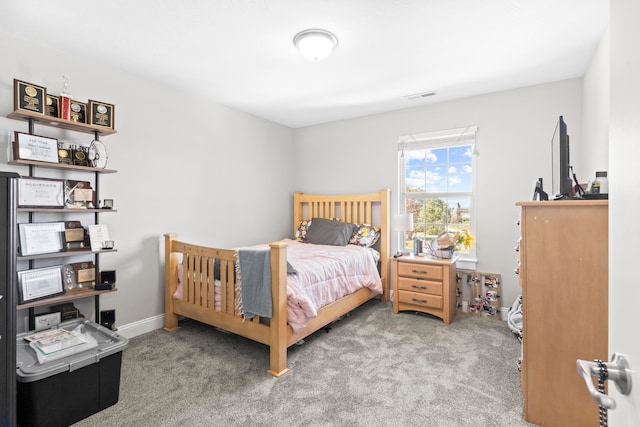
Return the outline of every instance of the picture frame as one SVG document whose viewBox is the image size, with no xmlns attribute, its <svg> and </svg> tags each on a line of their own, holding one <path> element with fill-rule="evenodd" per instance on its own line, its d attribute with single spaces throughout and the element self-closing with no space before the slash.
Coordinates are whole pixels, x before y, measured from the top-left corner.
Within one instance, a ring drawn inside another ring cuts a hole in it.
<svg viewBox="0 0 640 427">
<path fill-rule="evenodd" d="M 114 113 L 115 107 L 113 104 L 92 100 L 88 100 L 88 118 L 87 123 L 94 126 L 102 126 L 110 129 L 114 129 Z"/>
<path fill-rule="evenodd" d="M 95 252 L 100 251 L 106 248 L 106 242 L 112 242 L 109 236 L 108 228 L 106 224 L 95 224 L 88 226 L 90 241 L 91 250 Z M 111 243 L 111 249 L 113 248 L 113 243 Z"/>
<path fill-rule="evenodd" d="M 40 254 L 62 252 L 65 246 L 64 242 L 65 222 L 54 222 L 52 223 L 26 223 L 18 224 L 19 230 L 20 252 L 21 256 L 28 256 Z"/>
<path fill-rule="evenodd" d="M 60 100 L 58 96 L 47 94 L 46 97 L 46 101 L 45 114 L 48 116 L 58 118 L 60 117 Z"/>
<path fill-rule="evenodd" d="M 18 272 L 19 299 L 19 303 L 22 304 L 42 299 L 65 294 L 62 281 L 62 265 L 47 267 L 21 271 Z"/>
<path fill-rule="evenodd" d="M 14 148 L 14 159 L 32 160 L 49 163 L 59 163 L 58 154 L 58 139 L 24 133 L 16 131 L 15 133 Z"/>
<path fill-rule="evenodd" d="M 71 100 L 70 107 L 70 121 L 77 123 L 81 123 L 86 124 L 87 114 L 87 103 Z"/>
<path fill-rule="evenodd" d="M 46 88 L 38 85 L 15 79 L 14 80 L 14 111 L 25 111 L 44 115 L 46 110 L 46 99 L 47 93 Z"/>
<path fill-rule="evenodd" d="M 18 202 L 18 207 L 34 207 L 57 208 L 64 208 L 65 204 L 65 185 L 63 180 L 36 178 L 18 178 Z"/>
</svg>

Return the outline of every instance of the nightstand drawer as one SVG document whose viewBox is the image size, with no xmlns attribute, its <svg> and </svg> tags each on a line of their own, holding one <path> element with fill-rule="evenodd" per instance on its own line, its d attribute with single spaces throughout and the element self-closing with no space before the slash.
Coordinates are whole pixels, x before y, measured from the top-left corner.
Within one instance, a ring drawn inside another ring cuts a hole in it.
<svg viewBox="0 0 640 427">
<path fill-rule="evenodd" d="M 399 303 L 404 304 L 408 304 L 426 307 L 441 309 L 442 307 L 442 297 L 440 296 L 421 293 L 401 290 L 399 293 Z"/>
<path fill-rule="evenodd" d="M 442 280 L 443 276 L 443 268 L 442 266 L 414 263 L 402 262 L 397 264 L 398 266 L 398 275 L 408 277 L 416 277 L 427 278 L 431 280 Z"/>
<path fill-rule="evenodd" d="M 398 289 L 403 290 L 434 295 L 442 295 L 442 282 L 436 282 L 425 280 L 419 280 L 414 278 L 400 277 L 398 279 Z"/>
</svg>

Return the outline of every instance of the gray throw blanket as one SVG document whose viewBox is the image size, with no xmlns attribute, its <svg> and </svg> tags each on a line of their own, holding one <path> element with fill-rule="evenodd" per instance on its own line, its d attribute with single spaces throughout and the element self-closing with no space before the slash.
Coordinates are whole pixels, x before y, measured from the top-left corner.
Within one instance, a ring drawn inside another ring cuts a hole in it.
<svg viewBox="0 0 640 427">
<path fill-rule="evenodd" d="M 270 249 L 238 249 L 238 267 L 240 275 L 240 287 L 241 305 L 240 309 L 243 315 L 246 319 L 250 319 L 256 316 L 272 318 L 272 312 L 271 283 L 270 258 Z M 287 261 L 287 274 L 297 274 L 297 270 Z"/>
<path fill-rule="evenodd" d="M 268 317 L 272 317 L 271 281 L 270 258 L 270 249 L 238 249 L 238 259 L 241 285 L 242 313 L 246 319 L 250 319 L 255 316 Z"/>
</svg>

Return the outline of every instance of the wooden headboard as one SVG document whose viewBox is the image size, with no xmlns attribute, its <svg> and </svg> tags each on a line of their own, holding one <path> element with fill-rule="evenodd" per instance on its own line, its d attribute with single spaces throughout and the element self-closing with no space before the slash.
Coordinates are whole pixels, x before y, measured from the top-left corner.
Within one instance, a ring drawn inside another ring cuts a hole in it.
<svg viewBox="0 0 640 427">
<path fill-rule="evenodd" d="M 329 195 L 314 195 L 298 192 L 294 193 L 294 211 L 293 234 L 294 236 L 300 223 L 303 219 L 322 218 L 330 219 L 337 218 L 342 222 L 358 224 L 368 224 L 380 226 L 381 236 L 375 247 L 381 254 L 380 267 L 383 289 L 383 301 L 388 301 L 390 285 L 389 277 L 390 237 L 390 189 L 385 189 L 378 192 L 359 194 Z"/>
</svg>

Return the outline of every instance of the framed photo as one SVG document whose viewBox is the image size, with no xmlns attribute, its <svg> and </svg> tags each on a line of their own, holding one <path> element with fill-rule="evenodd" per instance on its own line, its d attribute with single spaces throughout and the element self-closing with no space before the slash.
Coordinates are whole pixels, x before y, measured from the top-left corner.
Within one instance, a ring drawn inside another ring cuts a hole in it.
<svg viewBox="0 0 640 427">
<path fill-rule="evenodd" d="M 27 223 L 19 224 L 19 229 L 20 251 L 21 255 L 25 256 L 48 253 L 52 253 L 64 251 L 64 242 L 65 222 L 56 222 L 54 223 Z"/>
<path fill-rule="evenodd" d="M 52 179 L 30 178 L 20 178 L 18 181 L 18 207 L 42 207 L 61 208 L 65 207 L 64 181 Z"/>
<path fill-rule="evenodd" d="M 115 106 L 111 104 L 93 100 L 88 100 L 88 119 L 87 123 L 91 125 L 98 126 L 102 126 L 110 129 L 114 129 L 114 112 Z"/>
<path fill-rule="evenodd" d="M 62 279 L 62 266 L 49 267 L 27 270 L 18 272 L 19 300 L 21 304 L 36 300 L 64 294 Z"/>
<path fill-rule="evenodd" d="M 26 82 L 14 79 L 14 110 L 19 111 L 26 111 L 34 113 L 45 114 L 46 108 L 46 88 Z"/>
<path fill-rule="evenodd" d="M 14 159 L 19 159 L 32 160 L 51 163 L 58 163 L 58 143 L 57 139 L 28 134 L 15 131 L 14 152 Z"/>
</svg>

